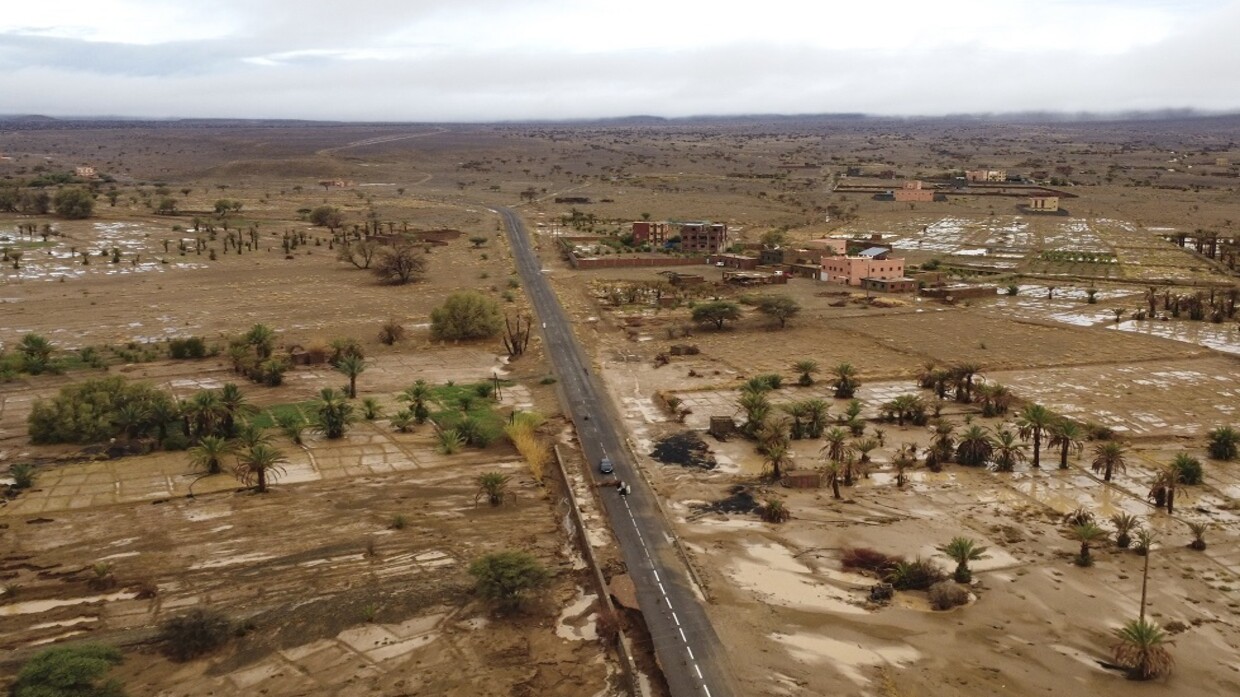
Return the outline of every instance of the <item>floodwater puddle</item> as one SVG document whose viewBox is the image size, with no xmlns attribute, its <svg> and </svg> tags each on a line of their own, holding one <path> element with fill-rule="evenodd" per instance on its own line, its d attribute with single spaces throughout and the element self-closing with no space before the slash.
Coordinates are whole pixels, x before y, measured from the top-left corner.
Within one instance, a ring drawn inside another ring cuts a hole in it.
<svg viewBox="0 0 1240 697">
<path fill-rule="evenodd" d="M 0 617 L 5 617 L 41 613 L 62 607 L 125 600 L 131 600 L 137 597 L 137 592 L 123 591 L 117 593 L 76 598 L 36 600 L 0 605 Z"/>
<path fill-rule="evenodd" d="M 556 633 L 560 638 L 572 641 L 592 641 L 597 639 L 597 615 L 592 611 L 598 596 L 579 589 L 576 600 L 562 610 L 557 620 Z"/>
<path fill-rule="evenodd" d="M 837 587 L 816 577 L 809 566 L 795 558 L 788 548 L 775 543 L 744 545 L 747 558 L 738 558 L 729 566 L 728 573 L 738 585 L 771 603 L 806 610 L 858 614 L 867 613 L 849 591 Z"/>
<path fill-rule="evenodd" d="M 913 663 L 920 659 L 921 654 L 912 647 L 899 645 L 867 646 L 839 640 L 818 634 L 806 633 L 773 633 L 770 637 L 784 645 L 794 658 L 809 663 L 829 663 L 857 685 L 864 685 L 870 682 L 863 672 L 865 668 L 887 665 L 898 667 Z"/>
</svg>

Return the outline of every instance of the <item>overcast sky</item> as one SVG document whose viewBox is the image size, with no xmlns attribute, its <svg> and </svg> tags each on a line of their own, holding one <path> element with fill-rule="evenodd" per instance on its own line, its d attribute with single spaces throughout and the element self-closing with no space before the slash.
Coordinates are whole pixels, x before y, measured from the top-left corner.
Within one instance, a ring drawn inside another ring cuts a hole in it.
<svg viewBox="0 0 1240 697">
<path fill-rule="evenodd" d="M 861 0 L 574 0 L 31 0 L 6 0 L 0 11 L 0 114 L 290 118 L 360 120 L 445 121 L 652 115 L 856 112 L 907 115 L 1027 111 L 1113 111 L 1188 107 L 1206 110 L 1240 110 L 1240 0 Z"/>
</svg>

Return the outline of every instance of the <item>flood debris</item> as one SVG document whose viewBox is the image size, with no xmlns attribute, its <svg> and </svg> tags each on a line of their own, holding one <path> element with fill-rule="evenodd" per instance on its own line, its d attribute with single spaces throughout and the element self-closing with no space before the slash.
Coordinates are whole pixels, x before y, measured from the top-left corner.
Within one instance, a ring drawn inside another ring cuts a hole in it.
<svg viewBox="0 0 1240 697">
<path fill-rule="evenodd" d="M 717 467 L 717 463 L 713 455 L 709 451 L 709 447 L 696 431 L 684 431 L 666 437 L 657 442 L 651 456 L 663 463 L 712 470 Z"/>
</svg>

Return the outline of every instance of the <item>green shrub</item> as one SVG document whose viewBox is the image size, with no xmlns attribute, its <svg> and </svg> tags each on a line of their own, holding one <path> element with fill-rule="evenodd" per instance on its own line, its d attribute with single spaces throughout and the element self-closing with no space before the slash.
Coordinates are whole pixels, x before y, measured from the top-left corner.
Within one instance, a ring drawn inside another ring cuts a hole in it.
<svg viewBox="0 0 1240 697">
<path fill-rule="evenodd" d="M 166 437 L 160 443 L 161 448 L 166 451 L 182 451 L 187 450 L 190 446 L 190 440 L 180 429 L 170 431 Z"/>
<path fill-rule="evenodd" d="M 900 561 L 887 574 L 884 580 L 890 583 L 896 590 L 927 590 L 936 583 L 945 580 L 946 575 L 933 561 L 918 557 L 912 561 Z"/>
<path fill-rule="evenodd" d="M 109 669 L 122 661 L 121 652 L 114 647 L 97 644 L 84 644 L 73 646 L 64 646 L 48 649 L 38 654 L 23 665 L 11 690 L 12 697 L 125 697 L 121 685 L 115 680 L 99 682 Z"/>
<path fill-rule="evenodd" d="M 1201 484 L 1203 480 L 1203 467 L 1201 461 L 1190 456 L 1179 456 L 1173 461 L 1172 465 L 1176 470 L 1179 483 L 1189 485 L 1194 485 Z"/>
<path fill-rule="evenodd" d="M 516 608 L 529 593 L 546 584 L 551 574 L 530 554 L 522 551 L 508 550 L 487 555 L 476 560 L 471 565 L 468 572 L 476 578 L 476 588 L 480 595 L 506 608 Z"/>
<path fill-rule="evenodd" d="M 503 321 L 498 304 L 494 300 L 472 291 L 451 294 L 442 305 L 431 311 L 431 329 L 432 337 L 437 340 L 468 340 L 494 337 L 502 329 Z"/>
<path fill-rule="evenodd" d="M 62 388 L 56 396 L 49 400 L 36 400 L 28 419 L 28 433 L 35 444 L 68 443 L 87 444 L 104 442 L 122 435 L 142 436 L 147 434 L 156 426 L 150 416 L 156 405 L 172 401 L 168 394 L 149 385 L 140 383 L 130 383 L 120 376 L 110 376 L 89 380 Z"/>
<path fill-rule="evenodd" d="M 204 358 L 207 354 L 207 349 L 205 341 L 201 337 L 193 336 L 192 337 L 171 339 L 169 342 L 169 356 L 173 359 L 197 359 Z"/>
</svg>

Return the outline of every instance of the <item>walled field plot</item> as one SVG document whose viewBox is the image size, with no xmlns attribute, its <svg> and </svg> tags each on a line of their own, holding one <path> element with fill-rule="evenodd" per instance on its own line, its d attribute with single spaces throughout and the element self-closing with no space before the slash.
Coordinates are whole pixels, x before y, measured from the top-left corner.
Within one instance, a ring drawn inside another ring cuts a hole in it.
<svg viewBox="0 0 1240 697">
<path fill-rule="evenodd" d="M 1069 326 L 1036 324 L 984 316 L 966 310 L 953 312 L 902 314 L 870 318 L 841 319 L 828 325 L 871 338 L 882 346 L 915 358 L 918 366 L 930 359 L 946 364 L 968 362 L 980 364 L 985 371 L 1032 366 L 1052 366 L 1115 361 L 1141 361 L 1189 356 L 1201 352 L 1197 348 L 1158 340 L 1132 341 L 1133 337 Z"/>
<path fill-rule="evenodd" d="M 1219 324 L 1191 321 L 1175 321 L 1165 322 L 1147 319 L 1142 321 L 1128 320 L 1113 326 L 1116 330 L 1159 337 L 1203 346 L 1226 353 L 1240 355 L 1240 328 L 1235 325 Z"/>
<path fill-rule="evenodd" d="M 161 503 L 52 510 L 52 505 L 3 508 L 4 572 L 21 596 L 0 605 L 0 643 L 11 661 L 43 643 L 75 637 L 126 643 L 146 637 L 155 623 L 194 607 L 213 607 L 254 628 L 215 655 L 186 664 L 172 664 L 153 653 L 129 653 L 120 676 L 132 694 L 208 695 L 222 692 L 288 695 L 490 694 L 491 685 L 502 684 L 565 697 L 603 692 L 609 669 L 597 644 L 542 619 L 546 607 L 521 616 L 492 619 L 472 599 L 466 567 L 477 555 L 509 547 L 532 551 L 557 573 L 547 603 L 571 601 L 577 583 L 552 506 L 516 463 L 482 453 L 437 462 L 422 458 L 423 470 L 397 465 L 376 470 L 374 461 L 331 482 L 294 485 L 292 476 L 264 497 L 226 487 L 203 487 L 198 498 L 164 498 Z M 516 501 L 498 508 L 474 505 L 477 474 L 493 469 L 512 475 Z M 54 500 L 72 478 L 98 478 L 89 465 L 70 465 L 43 491 L 28 492 L 21 498 Z M 115 580 L 105 591 L 88 587 L 92 563 L 109 564 Z M 315 452 L 345 453 L 374 444 L 365 436 L 338 447 L 316 444 Z M 137 471 L 159 469 L 143 457 L 114 463 Z M 403 529 L 390 526 L 397 515 L 404 517 Z M 400 446 L 389 457 L 401 460 Z"/>
<path fill-rule="evenodd" d="M 1036 371 L 996 371 L 987 374 L 987 378 L 1005 384 L 1023 398 L 1039 402 L 1055 411 L 1083 421 L 1092 421 L 1109 427 L 1127 436 L 1200 436 L 1217 425 L 1234 423 L 1240 411 L 1240 368 L 1234 360 L 1220 357 L 1191 360 L 1161 360 L 1130 364 L 1046 368 Z"/>
<path fill-rule="evenodd" d="M 1114 322 L 1113 308 L 1130 308 L 1142 303 L 1143 293 L 1135 289 L 1108 287 L 1096 288 L 1095 304 L 1088 304 L 1087 285 L 1055 286 L 1052 297 L 1047 284 L 1020 284 L 1017 296 L 998 295 L 986 306 L 992 316 L 1040 321 L 1051 321 L 1083 327 L 1099 326 Z"/>
</svg>

